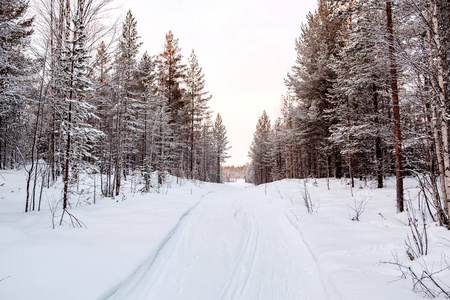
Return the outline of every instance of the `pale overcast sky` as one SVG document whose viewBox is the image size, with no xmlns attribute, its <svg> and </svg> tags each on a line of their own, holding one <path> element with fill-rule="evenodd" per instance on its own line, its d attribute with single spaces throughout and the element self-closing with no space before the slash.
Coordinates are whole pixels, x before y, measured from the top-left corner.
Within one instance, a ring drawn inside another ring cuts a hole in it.
<svg viewBox="0 0 450 300">
<path fill-rule="evenodd" d="M 300 34 L 300 26 L 306 19 L 306 14 L 316 9 L 316 0 L 152 0 L 121 0 L 124 13 L 130 8 L 137 21 L 138 32 L 143 43 L 142 51 L 146 50 L 152 55 L 162 52 L 166 34 L 170 29 L 179 41 L 185 63 L 193 48 L 206 77 L 206 89 L 214 96 L 209 104 L 215 115 L 220 112 L 227 128 L 230 145 L 228 164 L 242 165 L 248 160 L 248 152 L 258 119 L 265 108 L 272 121 L 278 116 L 281 96 L 285 93 L 284 79 L 295 61 L 295 40 Z"/>
</svg>

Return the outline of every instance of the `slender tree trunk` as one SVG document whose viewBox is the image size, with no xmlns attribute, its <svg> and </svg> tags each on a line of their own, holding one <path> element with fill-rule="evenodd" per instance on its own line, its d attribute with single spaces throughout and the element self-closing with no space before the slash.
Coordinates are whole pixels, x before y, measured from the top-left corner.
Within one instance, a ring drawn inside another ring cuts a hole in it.
<svg viewBox="0 0 450 300">
<path fill-rule="evenodd" d="M 194 156 L 194 116 L 192 111 L 191 125 L 190 132 L 190 154 L 189 171 L 190 176 L 191 180 L 193 178 L 193 174 Z"/>
<path fill-rule="evenodd" d="M 116 132 L 117 136 L 116 155 L 115 169 L 114 174 L 114 179 L 115 195 L 118 196 L 120 192 L 121 178 L 121 168 L 123 151 L 122 150 L 121 126 L 121 123 L 120 104 L 117 109 L 118 110 L 117 115 L 118 113 L 117 124 Z"/>
<path fill-rule="evenodd" d="M 41 144 L 42 129 L 44 126 L 43 122 L 44 120 L 43 116 L 45 109 L 45 98 L 43 88 L 43 82 L 42 82 L 39 99 L 38 112 L 36 120 L 36 125 L 38 125 L 35 129 L 38 136 L 36 141 L 33 146 L 36 153 L 35 156 L 36 164 L 34 172 L 35 173 L 34 178 L 32 197 L 33 197 L 33 211 L 34 209 L 34 205 L 36 201 L 36 188 L 38 176 L 39 168 L 39 154 L 37 150 L 37 145 Z M 42 180 L 41 183 L 41 191 L 39 199 L 38 207 L 38 211 L 40 211 L 41 198 L 42 192 L 42 187 L 44 186 L 45 172 L 43 169 L 44 167 L 43 165 L 41 170 L 44 174 L 41 175 Z M 45 76 L 45 70 L 42 75 Z"/>
<path fill-rule="evenodd" d="M 36 122 L 34 128 L 34 133 L 32 145 L 31 150 L 31 167 L 27 172 L 28 174 L 26 184 L 27 191 L 26 194 L 26 203 L 25 212 L 28 212 L 28 207 L 30 196 L 30 184 L 33 174 L 35 168 L 37 151 L 36 146 L 37 148 L 38 133 L 38 129 L 40 121 L 41 115 L 41 111 L 43 91 L 45 72 L 45 67 L 43 71 L 42 80 L 40 86 L 40 91 L 38 105 L 38 109 L 36 117 Z M 34 188 L 33 190 L 33 207 L 34 205 Z M 34 182 L 38 181 L 37 180 L 36 173 L 35 175 Z M 46 61 L 47 55 L 45 55 L 44 66 Z M 34 211 L 34 206 L 33 209 Z"/>
<path fill-rule="evenodd" d="M 378 103 L 378 98 L 377 89 L 375 83 L 373 83 L 373 101 L 375 118 L 374 120 L 377 127 L 376 131 L 375 144 L 376 167 L 376 171 L 377 177 L 378 188 L 383 188 L 383 177 L 382 156 L 381 139 L 379 129 L 381 124 L 379 124 L 378 111 L 379 110 Z"/>
<path fill-rule="evenodd" d="M 67 135 L 66 154 L 65 160 L 64 179 L 63 200 L 63 210 L 67 210 L 68 197 L 69 175 L 70 160 L 71 148 L 71 129 L 72 109 L 72 103 L 69 104 L 68 121 L 68 131 Z"/>
<path fill-rule="evenodd" d="M 69 104 L 67 114 L 67 131 L 66 148 L 64 176 L 63 201 L 63 210 L 67 210 L 68 201 L 69 179 L 69 175 L 71 162 L 72 142 L 72 137 L 71 133 L 72 129 L 72 117 L 73 111 L 72 100 L 74 96 L 73 90 L 74 88 L 74 75 L 75 63 L 72 58 L 69 72 L 70 70 L 69 95 L 68 93 Z M 66 17 L 66 40 L 68 41 L 70 38 L 70 26 L 71 22 L 70 15 L 70 0 L 66 0 L 66 11 L 65 9 Z M 75 43 L 72 43 L 71 47 L 71 55 L 75 54 Z M 76 38 L 74 35 L 74 40 Z M 61 220 L 62 223 L 62 217 Z"/>
<path fill-rule="evenodd" d="M 110 130 L 109 149 L 109 155 L 108 172 L 106 180 L 106 196 L 109 197 L 113 197 L 113 185 L 114 183 L 112 179 L 113 173 L 113 164 L 114 150 L 113 146 L 114 140 L 114 122 L 112 119 L 110 126 L 111 126 Z"/>
<path fill-rule="evenodd" d="M 354 188 L 354 180 L 353 161 L 353 156 L 350 150 L 348 155 L 349 165 L 349 174 L 351 182 L 351 187 Z M 350 110 L 350 106 L 348 96 L 347 97 L 347 111 L 346 109 L 347 115 L 347 125 L 350 129 L 351 123 Z M 351 139 L 349 134 L 347 137 L 347 141 L 350 146 L 351 143 Z"/>
<path fill-rule="evenodd" d="M 56 128 L 56 112 L 54 107 L 52 107 L 51 110 L 52 117 L 51 122 L 51 128 L 52 128 L 50 136 L 50 157 L 51 177 L 53 182 L 55 182 L 57 177 L 56 172 L 56 166 L 55 168 L 56 162 L 56 138 L 55 134 Z"/>
<path fill-rule="evenodd" d="M 326 161 L 327 177 L 327 189 L 330 190 L 330 170 L 331 166 L 330 161 L 331 163 L 331 157 L 329 156 L 328 155 Z"/>
<path fill-rule="evenodd" d="M 450 207 L 449 203 L 450 199 L 450 164 L 449 141 L 447 109 L 447 97 L 444 82 L 444 67 L 441 41 L 439 23 L 437 1 L 432 1 L 432 16 L 433 36 L 436 49 L 435 53 L 438 83 L 438 98 L 440 103 L 441 115 L 441 128 L 443 145 L 443 156 L 445 171 L 445 176 L 447 199 L 443 204 L 448 215 L 450 215 Z M 450 227 L 450 221 L 449 223 L 449 229 Z"/>
<path fill-rule="evenodd" d="M 147 152 L 147 112 L 145 112 L 144 123 L 144 130 L 142 140 L 142 147 L 141 160 L 143 169 L 145 170 L 146 167 L 145 164 Z"/>
<path fill-rule="evenodd" d="M 39 198 L 38 207 L 38 211 L 42 210 L 41 209 L 42 197 L 44 185 L 45 178 L 46 176 L 46 172 L 48 171 L 44 171 L 41 175 L 41 182 Z"/>
<path fill-rule="evenodd" d="M 444 125 L 444 130 L 440 131 L 439 124 L 446 125 L 445 108 L 444 104 L 444 110 L 442 110 L 442 98 L 436 93 L 439 89 L 438 84 L 435 79 L 434 74 L 435 74 L 434 69 L 435 55 L 433 49 L 433 38 L 430 30 L 427 26 L 427 36 L 429 48 L 429 76 L 431 85 L 432 101 L 430 104 L 431 112 L 431 125 L 433 134 L 433 138 L 435 146 L 436 156 L 439 173 L 439 176 L 441 188 L 441 192 L 444 203 L 445 210 L 447 211 L 445 204 L 447 203 L 450 197 L 449 193 L 450 193 L 448 184 L 446 178 L 445 152 L 445 148 L 441 147 L 444 142 L 443 138 L 446 134 L 445 126 Z M 437 109 L 438 104 L 441 110 L 439 115 Z M 439 204 L 438 210 L 442 209 Z M 427 21 L 431 21 L 429 17 Z M 445 153 L 441 153 L 443 149 Z M 443 136 L 441 138 L 440 132 Z"/>
<path fill-rule="evenodd" d="M 398 82 L 398 78 L 394 44 L 394 35 L 392 15 L 391 1 L 387 1 L 386 5 L 387 27 L 388 31 L 389 53 L 390 64 L 391 86 L 393 109 L 395 144 L 396 168 L 397 203 L 397 212 L 404 212 L 403 184 L 403 169 L 402 146 L 402 139 L 400 115 Z"/>
<path fill-rule="evenodd" d="M 221 157 L 220 153 L 218 153 L 217 158 L 216 164 L 217 166 L 216 181 L 218 183 L 220 183 L 221 182 L 220 177 L 220 163 Z"/>
<path fill-rule="evenodd" d="M 424 107 L 425 113 L 424 111 L 426 117 L 428 126 L 427 127 L 427 135 L 430 137 L 426 139 L 426 144 L 428 152 L 430 163 L 429 161 L 430 169 L 430 177 L 433 191 L 433 195 L 434 203 L 437 213 L 438 218 L 441 226 L 444 224 L 445 216 L 441 206 L 437 185 L 434 174 L 436 173 L 435 168 L 435 161 L 433 147 L 430 139 L 432 139 L 434 131 L 433 129 L 434 127 L 432 121 L 430 117 L 430 104 L 426 103 Z M 438 163 L 437 161 L 438 168 L 443 168 L 442 164 L 442 157 L 439 158 L 440 154 L 441 156 L 440 149 L 436 151 L 436 156 L 438 157 Z M 444 189 L 442 193 L 444 199 L 446 199 L 445 185 L 445 181 L 442 181 L 443 177 L 443 174 L 439 174 L 439 178 L 441 179 L 442 188 Z M 437 154 L 439 151 L 439 156 Z M 438 143 L 440 145 L 439 140 Z"/>
</svg>

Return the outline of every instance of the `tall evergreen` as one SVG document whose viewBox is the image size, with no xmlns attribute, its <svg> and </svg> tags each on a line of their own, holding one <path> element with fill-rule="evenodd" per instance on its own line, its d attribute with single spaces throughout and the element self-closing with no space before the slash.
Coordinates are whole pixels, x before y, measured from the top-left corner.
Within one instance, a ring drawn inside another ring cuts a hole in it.
<svg viewBox="0 0 450 300">
<path fill-rule="evenodd" d="M 101 178 L 101 187 L 102 195 L 107 196 L 113 196 L 113 191 L 112 182 L 113 184 L 114 162 L 113 163 L 114 154 L 113 147 L 115 139 L 114 122 L 114 110 L 115 112 L 113 97 L 114 99 L 114 90 L 112 81 L 113 77 L 112 70 L 112 59 L 111 55 L 107 49 L 106 44 L 102 41 L 99 46 L 91 74 L 92 79 L 96 89 L 94 99 L 97 109 L 97 113 L 98 118 L 95 122 L 96 126 L 103 134 L 99 139 L 99 143 L 95 150 L 98 157 L 98 165 Z"/>
<path fill-rule="evenodd" d="M 285 127 L 283 126 L 283 122 L 281 118 L 278 118 L 275 123 L 271 131 L 271 135 L 269 139 L 269 144 L 271 164 L 270 166 L 271 172 L 271 177 L 273 181 L 280 180 L 285 178 L 286 162 L 286 143 L 287 139 Z"/>
<path fill-rule="evenodd" d="M 214 123 L 213 131 L 214 143 L 216 163 L 216 177 L 215 182 L 219 183 L 222 182 L 221 173 L 221 163 L 225 161 L 228 157 L 227 152 L 230 148 L 228 144 L 227 132 L 220 115 L 218 113 Z"/>
<path fill-rule="evenodd" d="M 95 107 L 90 103 L 89 94 L 93 89 L 93 85 L 91 81 L 88 77 L 88 51 L 86 47 L 86 35 L 84 31 L 86 27 L 85 20 L 85 11 L 87 8 L 85 1 L 79 0 L 74 11 L 67 11 L 71 21 L 67 25 L 67 33 L 63 43 L 63 48 L 59 57 L 60 63 L 63 71 L 60 75 L 59 79 L 62 85 L 63 97 L 63 121 L 61 125 L 62 132 L 64 133 L 63 137 L 65 153 L 64 160 L 64 171 L 63 210 L 65 211 L 69 204 L 69 185 L 72 177 L 77 178 L 82 168 L 82 164 L 87 160 L 92 159 L 92 147 L 96 144 L 96 139 L 101 133 L 97 130 L 89 123 L 90 119 L 96 118 L 95 111 Z"/>
<path fill-rule="evenodd" d="M 140 61 L 138 67 L 138 79 L 140 98 L 142 108 L 139 112 L 139 118 L 142 127 L 142 134 L 140 138 L 139 148 L 140 152 L 140 161 L 139 165 L 140 165 L 146 181 L 146 190 L 148 190 L 151 170 L 152 170 L 151 161 L 153 141 L 153 127 L 152 118 L 154 114 L 153 103 L 153 98 L 156 97 L 155 92 L 155 61 L 146 51 Z"/>
<path fill-rule="evenodd" d="M 251 158 L 251 167 L 253 171 L 254 176 L 253 181 L 256 184 L 261 184 L 266 183 L 272 181 L 271 176 L 271 151 L 270 147 L 271 127 L 270 121 L 265 110 L 259 119 L 256 126 L 256 130 L 254 134 L 252 143 L 250 147 L 249 157 Z"/>
<path fill-rule="evenodd" d="M 205 81 L 202 69 L 199 65 L 197 57 L 192 49 L 191 55 L 188 59 L 189 63 L 186 74 L 185 81 L 186 86 L 185 105 L 183 112 L 186 128 L 187 163 L 188 173 L 187 171 L 188 178 L 193 178 L 198 177 L 199 153 L 200 146 L 198 143 L 201 132 L 201 125 L 203 121 L 208 115 L 208 101 L 212 98 L 205 89 Z"/>
<path fill-rule="evenodd" d="M 153 141 L 152 152 L 152 164 L 157 172 L 158 178 L 158 188 L 160 187 L 168 173 L 174 170 L 172 167 L 172 163 L 176 162 L 174 155 L 174 145 L 173 140 L 176 133 L 174 129 L 174 125 L 171 121 L 171 111 L 166 98 L 159 96 L 161 97 L 152 98 L 152 105 L 154 113 L 152 127 L 153 136 L 152 137 Z"/>
<path fill-rule="evenodd" d="M 24 110 L 27 103 L 29 103 L 31 94 L 31 85 L 30 76 L 33 72 L 32 67 L 32 61 L 28 53 L 30 38 L 33 32 L 32 25 L 34 19 L 26 17 L 28 6 L 28 1 L 18 0 L 2 0 L 0 3 L 0 169 L 12 167 L 18 160 L 18 149 L 22 148 L 20 136 L 25 132 L 25 128 L 26 122 L 24 116 Z"/>
<path fill-rule="evenodd" d="M 199 142 L 199 149 L 198 153 L 199 157 L 199 171 L 198 169 L 199 176 L 198 178 L 203 181 L 212 182 L 217 181 L 217 162 L 216 149 L 214 141 L 215 140 L 214 136 L 213 125 L 210 116 L 207 116 L 201 125 L 201 128 Z"/>
<path fill-rule="evenodd" d="M 186 131 L 186 118 L 184 113 L 184 109 L 186 104 L 185 99 L 185 91 L 183 85 L 186 67 L 182 62 L 182 58 L 181 49 L 178 44 L 178 39 L 176 39 L 170 30 L 165 36 L 165 43 L 163 52 L 158 55 L 158 93 L 167 99 L 170 115 L 170 121 L 173 131 L 179 133 L 175 136 L 170 137 L 170 141 L 173 147 L 171 155 L 174 159 L 169 161 L 169 167 L 176 176 L 183 177 L 186 175 L 187 167 L 187 161 L 186 140 L 182 133 Z"/>
<path fill-rule="evenodd" d="M 115 169 L 114 176 L 115 194 L 118 196 L 122 178 L 122 173 L 125 177 L 130 169 L 135 168 L 136 157 L 138 157 L 137 144 L 139 133 L 142 129 L 136 119 L 141 104 L 137 79 L 138 68 L 137 67 L 137 56 L 141 43 L 137 31 L 137 21 L 129 10 L 123 23 L 114 65 L 114 76 L 115 86 L 114 105 L 115 109 L 114 140 L 115 153 L 114 157 Z"/>
<path fill-rule="evenodd" d="M 294 123 L 301 137 L 303 161 L 305 162 L 302 168 L 304 174 L 321 177 L 331 173 L 331 161 L 335 170 L 339 169 L 340 160 L 334 155 L 335 150 L 327 141 L 331 124 L 330 117 L 326 112 L 332 107 L 331 100 L 329 96 L 336 76 L 331 64 L 332 58 L 337 56 L 340 46 L 339 34 L 343 25 L 342 19 L 333 17 L 340 5 L 335 1 L 320 0 L 316 12 L 307 14 L 307 23 L 302 26 L 300 39 L 296 40 L 297 60 L 286 80 L 287 86 L 298 104 Z"/>
<path fill-rule="evenodd" d="M 389 90 L 388 73 L 389 66 L 384 58 L 389 55 L 383 39 L 385 30 L 382 11 L 377 1 L 366 1 L 351 4 L 342 14 L 349 21 L 342 37 L 344 45 L 334 60 L 333 68 L 336 74 L 336 80 L 332 91 L 333 97 L 333 109 L 331 110 L 333 118 L 329 140 L 339 148 L 342 156 L 346 159 L 352 184 L 354 175 L 365 176 L 373 176 L 377 178 L 379 188 L 383 188 L 383 171 L 386 167 L 383 163 L 383 157 L 390 139 L 390 122 L 386 117 L 389 113 L 389 99 L 387 95 Z"/>
<path fill-rule="evenodd" d="M 164 51 L 158 56 L 158 72 L 159 88 L 162 94 L 168 99 L 168 103 L 172 113 L 172 122 L 179 122 L 178 113 L 185 105 L 183 97 L 184 92 L 182 87 L 182 83 L 185 76 L 185 70 L 186 66 L 182 63 L 181 49 L 178 45 L 178 39 L 176 39 L 170 30 L 165 37 Z"/>
</svg>

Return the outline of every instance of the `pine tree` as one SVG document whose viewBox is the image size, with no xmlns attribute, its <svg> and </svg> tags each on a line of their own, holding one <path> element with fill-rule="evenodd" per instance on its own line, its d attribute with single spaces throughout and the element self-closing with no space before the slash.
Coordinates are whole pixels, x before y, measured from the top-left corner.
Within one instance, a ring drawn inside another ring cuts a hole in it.
<svg viewBox="0 0 450 300">
<path fill-rule="evenodd" d="M 342 14 L 346 16 L 348 23 L 347 33 L 343 37 L 345 46 L 341 48 L 339 56 L 335 58 L 334 68 L 337 75 L 333 90 L 333 124 L 330 129 L 332 133 L 329 140 L 339 148 L 342 156 L 347 158 L 350 177 L 354 186 L 353 179 L 355 174 L 361 176 L 376 176 L 379 188 L 383 188 L 383 154 L 387 150 L 382 146 L 387 144 L 389 137 L 386 133 L 390 132 L 386 116 L 388 114 L 387 105 L 389 99 L 385 96 L 389 92 L 388 72 L 389 66 L 384 58 L 388 55 L 387 49 L 384 44 L 383 35 L 385 28 L 379 23 L 383 16 L 376 1 L 365 1 L 351 4 Z"/>
<path fill-rule="evenodd" d="M 331 100 L 329 96 L 336 76 L 331 64 L 332 58 L 338 54 L 340 46 L 339 36 L 343 22 L 338 18 L 334 18 L 334 14 L 340 7 L 338 2 L 321 0 L 315 13 L 307 14 L 307 23 L 302 26 L 300 38 L 296 42 L 297 60 L 286 80 L 286 84 L 298 104 L 296 109 L 294 125 L 302 144 L 302 169 L 303 176 L 323 176 L 329 174 L 331 166 L 329 162 L 333 156 L 333 149 L 327 141 L 331 124 L 330 117 L 326 112 L 332 107 Z M 335 170 L 339 169 L 339 161 L 335 160 L 334 165 Z"/>
<path fill-rule="evenodd" d="M 259 119 L 256 126 L 256 130 L 254 134 L 252 143 L 250 147 L 249 157 L 251 158 L 251 164 L 252 172 L 254 175 L 253 182 L 258 185 L 260 184 L 267 183 L 271 181 L 271 153 L 270 144 L 271 126 L 269 118 L 265 110 L 263 113 Z"/>
<path fill-rule="evenodd" d="M 181 84 L 185 76 L 185 70 L 186 66 L 182 64 L 182 59 L 181 50 L 178 44 L 178 39 L 175 38 L 171 30 L 165 36 L 166 41 L 165 42 L 164 50 L 158 57 L 158 72 L 159 88 L 162 94 L 168 99 L 168 103 L 172 113 L 173 122 L 178 122 L 178 111 L 184 107 L 183 95 L 183 91 Z"/>
<path fill-rule="evenodd" d="M 200 180 L 210 182 L 217 181 L 217 170 L 216 172 L 217 164 L 215 146 L 214 142 L 214 138 L 213 125 L 210 116 L 207 116 L 204 120 L 201 125 L 201 133 L 199 141 L 199 172 L 198 170 Z"/>
<path fill-rule="evenodd" d="M 276 121 L 271 131 L 271 134 L 269 140 L 269 144 L 271 164 L 271 176 L 272 180 L 276 181 L 285 178 L 286 168 L 286 156 L 285 149 L 287 138 L 285 129 L 282 123 L 282 119 L 280 118 L 276 120 Z"/>
<path fill-rule="evenodd" d="M 297 178 L 302 176 L 300 173 L 300 157 L 301 153 L 300 146 L 301 144 L 298 139 L 294 122 L 295 116 L 296 111 L 294 105 L 294 97 L 287 95 L 282 98 L 283 99 L 281 113 L 282 111 L 282 126 L 284 133 L 280 138 L 283 139 L 284 149 L 285 155 L 285 159 L 284 166 L 285 164 L 284 174 L 283 178 Z"/>
<path fill-rule="evenodd" d="M 173 145 L 174 147 L 173 141 L 175 133 L 173 129 L 173 124 L 171 121 L 170 109 L 168 105 L 167 100 L 163 97 L 159 96 L 151 99 L 153 100 L 154 117 L 152 125 L 153 138 L 152 153 L 153 153 L 152 164 L 157 172 L 158 178 L 158 189 L 163 184 L 165 177 L 170 170 L 171 164 L 174 160 L 173 154 L 174 152 Z"/>
<path fill-rule="evenodd" d="M 98 158 L 98 163 L 101 179 L 101 187 L 102 195 L 107 196 L 113 196 L 112 178 L 114 165 L 113 161 L 114 151 L 114 123 L 113 116 L 114 108 L 113 95 L 114 97 L 112 82 L 112 61 L 110 53 L 106 50 L 106 44 L 102 41 L 99 46 L 91 75 L 95 88 L 96 92 L 93 99 L 97 109 L 97 113 L 98 118 L 94 124 L 103 134 L 99 139 L 99 143 L 95 149 Z"/>
<path fill-rule="evenodd" d="M 185 91 L 182 86 L 183 81 L 185 77 L 185 70 L 186 66 L 182 64 L 182 59 L 181 50 L 178 44 L 178 39 L 174 38 L 173 32 L 169 31 L 165 37 L 164 51 L 158 57 L 158 90 L 159 94 L 167 99 L 171 118 L 170 122 L 174 131 L 178 133 L 185 132 L 185 125 L 186 118 L 183 113 L 186 104 L 184 96 Z M 183 135 L 177 135 L 176 137 L 172 136 L 170 141 L 173 147 L 174 152 L 170 155 L 175 159 L 168 162 L 171 170 L 177 177 L 183 177 L 187 168 L 186 140 L 183 139 Z"/>
<path fill-rule="evenodd" d="M 404 208 L 403 189 L 403 166 L 402 143 L 401 123 L 400 116 L 399 96 L 398 79 L 398 73 L 396 60 L 395 55 L 396 57 L 394 42 L 395 37 L 394 33 L 392 11 L 392 5 L 391 1 L 386 1 L 386 9 L 387 27 L 388 33 L 387 38 L 389 50 L 390 70 L 391 90 L 393 110 L 394 131 L 395 137 L 396 170 L 397 201 L 397 212 L 403 212 Z"/>
<path fill-rule="evenodd" d="M 156 65 L 154 59 L 145 52 L 140 61 L 138 68 L 138 76 L 139 90 L 141 94 L 142 108 L 140 112 L 141 116 L 139 118 L 143 121 L 142 137 L 140 145 L 141 159 L 141 167 L 145 182 L 145 186 L 143 191 L 147 192 L 150 191 L 152 164 L 152 160 L 154 141 L 154 130 L 156 109 L 156 89 L 155 82 L 156 78 L 155 69 Z"/>
<path fill-rule="evenodd" d="M 216 162 L 216 182 L 218 183 L 222 182 L 221 177 L 221 163 L 225 161 L 228 157 L 227 152 L 230 148 L 228 145 L 227 132 L 225 127 L 222 121 L 220 114 L 217 114 L 216 120 L 215 120 L 213 129 L 214 143 Z"/>
<path fill-rule="evenodd" d="M 212 98 L 205 89 L 205 82 L 204 75 L 193 49 L 190 58 L 188 59 L 189 63 L 185 79 L 186 86 L 185 105 L 183 114 L 186 119 L 187 147 L 188 178 L 194 178 L 195 169 L 199 163 L 199 146 L 197 142 L 201 133 L 201 125 L 203 121 L 208 115 L 208 101 Z"/>
</svg>

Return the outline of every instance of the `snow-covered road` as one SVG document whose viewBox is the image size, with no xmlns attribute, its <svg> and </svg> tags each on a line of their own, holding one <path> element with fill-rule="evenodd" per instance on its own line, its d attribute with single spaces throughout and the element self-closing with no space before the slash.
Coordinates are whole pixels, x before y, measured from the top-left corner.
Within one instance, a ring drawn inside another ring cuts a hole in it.
<svg viewBox="0 0 450 300">
<path fill-rule="evenodd" d="M 118 285 L 106 295 L 104 299 L 293 299 L 334 299 L 328 291 L 329 285 L 325 283 L 318 264 L 305 243 L 300 233 L 281 210 L 274 209 L 264 197 L 257 198 L 242 185 L 235 185 L 202 196 L 197 204 L 183 214 L 178 223 L 163 241 L 159 249 L 148 257 L 131 276 Z"/>
</svg>

